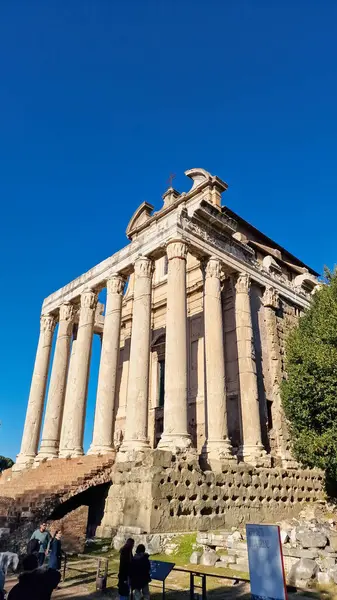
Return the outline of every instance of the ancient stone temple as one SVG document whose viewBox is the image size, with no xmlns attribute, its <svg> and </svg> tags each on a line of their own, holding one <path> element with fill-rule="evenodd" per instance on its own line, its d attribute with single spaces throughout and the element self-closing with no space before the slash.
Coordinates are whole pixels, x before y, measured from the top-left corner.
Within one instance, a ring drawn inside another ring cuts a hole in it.
<svg viewBox="0 0 337 600">
<path fill-rule="evenodd" d="M 293 510 L 297 501 L 312 502 L 321 496 L 321 477 L 310 471 L 299 471 L 291 456 L 286 424 L 281 407 L 279 385 L 284 373 L 284 343 L 288 331 L 307 307 L 317 285 L 317 273 L 223 205 L 221 196 L 227 189 L 227 183 L 202 169 L 192 169 L 185 173 L 192 181 L 191 190 L 181 193 L 170 187 L 163 196 L 163 205 L 157 213 L 146 201 L 136 210 L 126 230 L 129 243 L 119 251 L 45 299 L 42 309 L 39 339 L 21 447 L 15 467 L 18 471 L 50 459 L 82 456 L 92 338 L 97 334 L 102 341 L 92 442 L 88 455 L 116 455 L 102 527 L 137 524 L 148 531 L 196 528 L 201 516 L 211 516 L 219 526 L 229 511 L 252 510 L 266 517 L 275 511 Z M 98 294 L 106 287 L 106 306 L 98 301 Z M 52 336 L 56 336 L 54 355 L 51 362 Z M 41 432 L 42 415 L 46 401 L 45 417 Z M 50 381 L 46 392 L 49 369 Z"/>
</svg>

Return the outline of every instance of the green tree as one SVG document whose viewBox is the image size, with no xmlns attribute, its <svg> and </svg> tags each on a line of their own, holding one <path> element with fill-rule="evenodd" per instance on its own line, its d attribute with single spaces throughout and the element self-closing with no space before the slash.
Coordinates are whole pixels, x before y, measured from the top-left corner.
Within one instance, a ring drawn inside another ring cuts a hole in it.
<svg viewBox="0 0 337 600">
<path fill-rule="evenodd" d="M 14 463 L 12 459 L 0 455 L 0 473 L 5 470 L 11 467 Z"/>
<path fill-rule="evenodd" d="M 337 269 L 332 273 L 326 271 L 326 284 L 314 294 L 311 305 L 299 322 L 298 326 L 290 333 L 286 348 L 286 361 L 287 379 L 283 382 L 281 390 L 284 409 L 289 422 L 294 455 L 301 464 L 308 467 L 317 467 L 326 471 L 327 490 L 335 495 L 337 487 Z"/>
</svg>

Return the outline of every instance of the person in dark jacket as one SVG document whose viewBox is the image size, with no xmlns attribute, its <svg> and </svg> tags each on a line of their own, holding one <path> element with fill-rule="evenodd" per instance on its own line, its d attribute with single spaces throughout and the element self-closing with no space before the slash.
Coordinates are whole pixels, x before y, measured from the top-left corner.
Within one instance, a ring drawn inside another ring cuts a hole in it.
<svg viewBox="0 0 337 600">
<path fill-rule="evenodd" d="M 118 590 L 121 600 L 126 600 L 129 596 L 130 589 L 129 585 L 130 567 L 133 555 L 132 552 L 134 545 L 134 540 L 130 537 L 120 551 L 120 560 L 118 578 Z"/>
<path fill-rule="evenodd" d="M 34 554 L 28 555 L 23 559 L 23 571 L 19 577 L 19 582 L 13 587 L 8 596 L 8 600 L 50 600 L 53 590 L 57 587 L 61 577 L 60 573 L 57 571 L 49 569 L 47 570 L 38 568 L 38 559 Z"/>
<path fill-rule="evenodd" d="M 54 569 L 60 571 L 61 567 L 62 551 L 61 542 L 62 532 L 59 530 L 57 530 L 54 535 L 50 543 L 49 550 L 49 568 Z"/>
<path fill-rule="evenodd" d="M 139 544 L 136 549 L 136 553 L 131 562 L 130 577 L 131 588 L 134 592 L 134 600 L 140 600 L 142 597 L 147 600 L 150 598 L 149 589 L 149 584 L 151 580 L 150 573 L 151 568 L 149 559 L 149 555 L 145 551 L 145 547 L 143 544 Z"/>
</svg>

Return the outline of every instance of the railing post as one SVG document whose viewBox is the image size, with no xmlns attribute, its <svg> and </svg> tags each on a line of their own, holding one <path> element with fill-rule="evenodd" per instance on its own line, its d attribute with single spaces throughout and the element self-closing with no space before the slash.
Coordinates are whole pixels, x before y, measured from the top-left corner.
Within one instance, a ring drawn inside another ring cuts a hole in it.
<svg viewBox="0 0 337 600">
<path fill-rule="evenodd" d="M 190 572 L 190 600 L 194 600 L 194 576 L 193 572 Z"/>
<path fill-rule="evenodd" d="M 207 576 L 208 575 L 204 574 L 202 576 L 202 600 L 207 600 L 207 595 L 206 580 Z"/>
</svg>

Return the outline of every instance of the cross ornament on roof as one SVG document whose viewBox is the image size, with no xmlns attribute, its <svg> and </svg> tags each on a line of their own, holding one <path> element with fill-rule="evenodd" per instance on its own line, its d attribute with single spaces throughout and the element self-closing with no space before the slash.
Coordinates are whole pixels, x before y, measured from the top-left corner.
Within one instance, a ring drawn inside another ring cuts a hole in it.
<svg viewBox="0 0 337 600">
<path fill-rule="evenodd" d="M 168 184 L 169 182 L 169 187 L 172 187 L 172 183 L 175 178 L 176 178 L 176 174 L 170 173 L 169 177 L 167 181 Z"/>
</svg>

